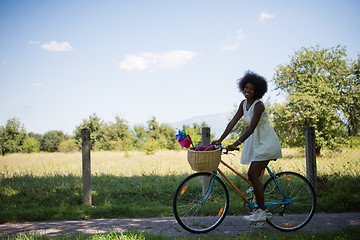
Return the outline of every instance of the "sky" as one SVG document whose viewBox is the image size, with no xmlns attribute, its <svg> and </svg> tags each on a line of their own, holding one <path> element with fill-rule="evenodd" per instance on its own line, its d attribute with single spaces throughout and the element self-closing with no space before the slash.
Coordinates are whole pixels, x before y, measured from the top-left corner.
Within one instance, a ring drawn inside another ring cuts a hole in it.
<svg viewBox="0 0 360 240">
<path fill-rule="evenodd" d="M 198 116 L 234 111 L 234 105 L 240 103 L 244 98 L 237 88 L 236 82 L 248 69 L 268 78 L 269 90 L 264 98 L 271 103 L 284 101 L 286 96 L 276 90 L 272 80 L 277 67 L 288 64 L 295 52 L 303 48 L 319 45 L 322 49 L 345 45 L 349 58 L 355 60 L 360 52 L 360 1 L 354 0 L 251 1 L 231 0 L 166 0 L 127 0 L 83 0 L 31 0 L 0 0 L 0 125 L 4 126 L 9 118 L 18 118 L 27 131 L 42 134 L 51 130 L 59 130 L 71 136 L 76 127 L 94 113 L 105 122 L 115 122 L 116 115 L 127 121 L 131 127 L 136 124 L 144 124 L 154 116 L 159 123 L 172 123 Z"/>
</svg>

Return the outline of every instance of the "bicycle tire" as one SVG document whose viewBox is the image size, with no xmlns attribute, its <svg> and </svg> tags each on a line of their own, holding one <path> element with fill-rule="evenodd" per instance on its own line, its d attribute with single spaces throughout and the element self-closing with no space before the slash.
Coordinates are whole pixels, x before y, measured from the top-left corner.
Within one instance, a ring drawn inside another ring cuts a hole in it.
<svg viewBox="0 0 360 240">
<path fill-rule="evenodd" d="M 267 203 L 277 201 L 283 202 L 285 204 L 267 206 L 267 209 L 272 213 L 272 217 L 267 220 L 268 224 L 278 230 L 288 232 L 295 231 L 305 226 L 312 218 L 316 207 L 316 195 L 313 187 L 307 179 L 298 173 L 290 172 L 282 172 L 275 175 L 282 188 L 292 202 L 289 204 L 285 203 L 287 199 L 283 197 L 275 182 L 274 178 L 271 178 L 265 183 L 264 188 L 265 202 Z"/>
<path fill-rule="evenodd" d="M 229 195 L 226 187 L 222 180 L 216 177 L 211 194 L 208 198 L 205 203 L 202 203 L 203 193 L 203 182 L 203 178 L 211 178 L 214 174 L 202 172 L 200 173 L 196 173 L 189 176 L 178 186 L 173 199 L 173 212 L 176 219 L 182 228 L 192 233 L 205 233 L 213 230 L 218 226 L 219 226 L 224 219 L 227 213 L 229 204 Z M 207 187 L 209 184 L 206 184 Z"/>
</svg>

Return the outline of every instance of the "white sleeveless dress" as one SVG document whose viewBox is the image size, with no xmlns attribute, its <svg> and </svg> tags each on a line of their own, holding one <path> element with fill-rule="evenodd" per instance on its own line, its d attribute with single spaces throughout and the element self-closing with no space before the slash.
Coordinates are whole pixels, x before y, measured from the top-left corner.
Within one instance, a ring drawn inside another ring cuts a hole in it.
<svg viewBox="0 0 360 240">
<path fill-rule="evenodd" d="M 258 124 L 254 131 L 244 142 L 243 148 L 241 156 L 241 163 L 247 165 L 254 161 L 275 160 L 282 157 L 281 148 L 280 142 L 277 135 L 273 129 L 268 122 L 268 117 L 265 109 L 262 114 Z M 256 103 L 261 102 L 258 98 L 251 106 L 248 111 L 246 108 L 247 100 L 244 101 L 243 106 L 244 119 L 249 126 L 251 121 L 254 114 L 254 107 Z"/>
</svg>

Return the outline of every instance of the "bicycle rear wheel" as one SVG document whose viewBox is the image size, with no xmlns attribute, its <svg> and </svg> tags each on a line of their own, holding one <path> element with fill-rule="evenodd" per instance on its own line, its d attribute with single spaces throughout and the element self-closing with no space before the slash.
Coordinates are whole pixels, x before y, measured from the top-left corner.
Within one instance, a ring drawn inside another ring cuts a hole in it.
<svg viewBox="0 0 360 240">
<path fill-rule="evenodd" d="M 186 230 L 193 233 L 205 233 L 215 229 L 224 219 L 228 210 L 229 202 L 229 195 L 226 187 L 223 182 L 218 177 L 214 178 L 213 174 L 209 173 L 196 173 L 186 178 L 179 186 L 176 191 L 173 201 L 173 211 L 176 219 L 181 226 Z M 207 190 L 212 188 L 211 192 L 207 191 Z"/>
<path fill-rule="evenodd" d="M 264 185 L 265 204 L 271 204 L 266 207 L 272 214 L 271 218 L 266 221 L 274 228 L 283 231 L 295 231 L 305 226 L 311 219 L 315 211 L 316 203 L 316 198 L 314 188 L 307 179 L 299 174 L 292 172 L 283 172 L 276 174 L 276 179 L 290 200 L 289 204 L 286 197 L 282 195 L 277 184 L 273 178 L 270 178 Z M 273 205 L 269 202 L 278 202 L 282 204 Z"/>
</svg>

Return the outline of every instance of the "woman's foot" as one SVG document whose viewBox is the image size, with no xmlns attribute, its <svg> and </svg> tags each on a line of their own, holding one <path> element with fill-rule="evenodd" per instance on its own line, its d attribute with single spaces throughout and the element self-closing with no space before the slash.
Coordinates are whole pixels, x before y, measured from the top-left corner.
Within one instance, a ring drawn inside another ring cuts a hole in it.
<svg viewBox="0 0 360 240">
<path fill-rule="evenodd" d="M 253 222 L 265 222 L 267 218 L 267 216 L 266 211 L 259 208 L 260 209 L 258 209 L 251 215 L 242 217 L 245 219 L 243 220 L 245 220 L 252 223 Z"/>
</svg>

